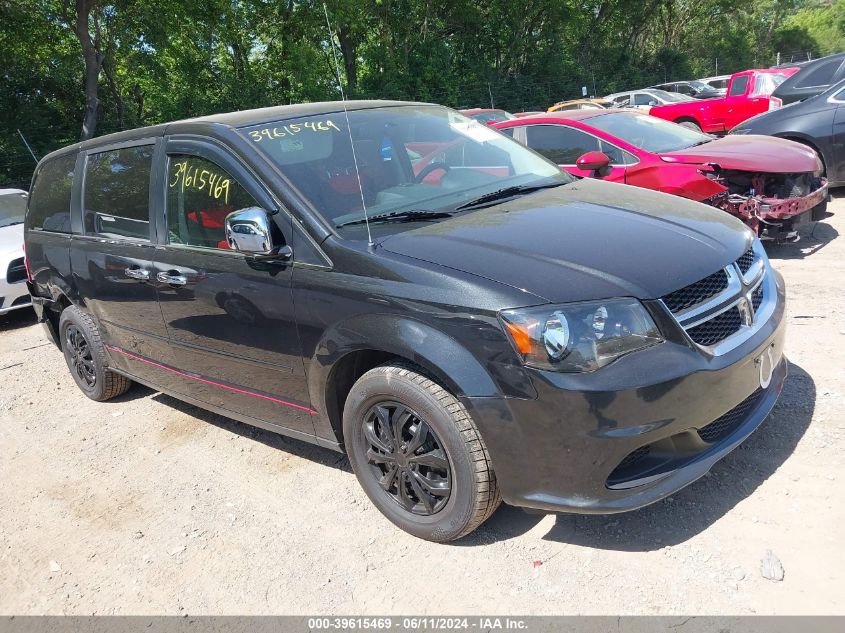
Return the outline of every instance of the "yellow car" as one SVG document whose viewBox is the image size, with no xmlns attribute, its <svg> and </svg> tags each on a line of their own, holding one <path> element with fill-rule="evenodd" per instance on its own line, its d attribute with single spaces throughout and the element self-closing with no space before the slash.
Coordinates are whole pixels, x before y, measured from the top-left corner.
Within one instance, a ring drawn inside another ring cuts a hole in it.
<svg viewBox="0 0 845 633">
<path fill-rule="evenodd" d="M 548 112 L 552 112 L 569 110 L 590 109 L 604 109 L 614 107 L 613 102 L 603 99 L 578 99 L 576 100 L 564 101 L 556 103 L 548 109 Z"/>
</svg>

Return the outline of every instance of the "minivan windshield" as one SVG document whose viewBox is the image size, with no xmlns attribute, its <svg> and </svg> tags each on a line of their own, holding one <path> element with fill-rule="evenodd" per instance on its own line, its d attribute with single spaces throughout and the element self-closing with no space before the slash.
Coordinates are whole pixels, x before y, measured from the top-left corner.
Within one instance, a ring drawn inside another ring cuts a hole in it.
<svg viewBox="0 0 845 633">
<path fill-rule="evenodd" d="M 463 211 L 457 208 L 489 194 L 506 190 L 514 195 L 527 194 L 532 187 L 571 183 L 574 179 L 547 160 L 489 126 L 441 106 L 417 105 L 350 110 L 347 115 L 342 111 L 288 119 L 247 127 L 241 130 L 278 168 L 323 217 L 346 237 L 360 239 L 365 236 L 356 220 L 378 216 L 402 221 L 377 224 L 380 233 L 416 226 L 415 222 L 433 222 L 473 208 L 470 204 Z"/>
<path fill-rule="evenodd" d="M 26 195 L 20 192 L 14 192 L 10 193 L 0 194 L 0 228 L 17 224 L 23 223 L 26 210 Z"/>
<path fill-rule="evenodd" d="M 618 138 L 642 150 L 653 153 L 659 153 L 675 151 L 698 145 L 711 141 L 713 137 L 658 118 L 633 112 L 615 112 L 597 116 L 589 119 L 589 125 Z"/>
</svg>

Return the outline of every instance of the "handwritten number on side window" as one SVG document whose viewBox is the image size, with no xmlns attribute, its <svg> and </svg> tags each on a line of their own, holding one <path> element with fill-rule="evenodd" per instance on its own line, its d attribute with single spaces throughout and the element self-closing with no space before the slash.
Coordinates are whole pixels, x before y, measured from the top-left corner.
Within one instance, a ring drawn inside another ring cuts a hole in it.
<svg viewBox="0 0 845 633">
<path fill-rule="evenodd" d="M 186 189 L 194 189 L 201 192 L 206 192 L 209 197 L 218 200 L 223 200 L 224 204 L 228 204 L 228 200 L 231 180 L 227 177 L 209 170 L 189 166 L 187 161 L 182 161 L 174 164 L 175 170 L 168 184 L 170 188 L 179 187 L 183 193 Z"/>
</svg>

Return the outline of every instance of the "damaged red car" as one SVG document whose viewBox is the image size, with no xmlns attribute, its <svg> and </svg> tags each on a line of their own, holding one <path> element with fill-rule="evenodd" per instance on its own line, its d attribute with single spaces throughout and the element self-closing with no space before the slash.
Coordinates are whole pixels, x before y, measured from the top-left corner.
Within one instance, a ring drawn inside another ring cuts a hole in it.
<svg viewBox="0 0 845 633">
<path fill-rule="evenodd" d="M 820 175 L 823 166 L 814 150 L 798 143 L 774 137 L 745 135 L 717 138 L 641 113 L 624 110 L 582 110 L 559 113 L 552 113 L 493 124 L 497 128 L 558 164 L 561 168 L 577 176 L 598 178 L 660 191 L 712 205 L 740 218 L 763 238 L 783 240 L 795 239 L 800 224 L 825 218 L 829 185 Z"/>
</svg>

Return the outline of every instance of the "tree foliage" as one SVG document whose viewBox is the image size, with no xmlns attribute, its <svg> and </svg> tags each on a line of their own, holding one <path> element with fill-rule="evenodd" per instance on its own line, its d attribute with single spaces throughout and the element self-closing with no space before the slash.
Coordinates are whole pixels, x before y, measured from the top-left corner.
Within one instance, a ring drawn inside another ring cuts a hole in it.
<svg viewBox="0 0 845 633">
<path fill-rule="evenodd" d="M 215 112 L 339 97 L 339 79 L 349 98 L 392 98 L 431 101 L 457 107 L 489 105 L 515 110 L 545 108 L 556 100 L 580 96 L 582 87 L 597 95 L 669 80 L 728 73 L 751 67 L 773 65 L 779 52 L 785 61 L 845 49 L 845 0 L 347 0 L 326 0 L 334 37 L 329 36 L 322 0 L 0 0 L 0 185 L 27 185 L 34 163 L 17 130 L 25 136 L 38 157 L 58 147 L 97 134 Z"/>
</svg>

